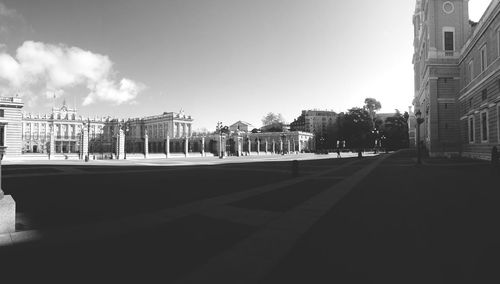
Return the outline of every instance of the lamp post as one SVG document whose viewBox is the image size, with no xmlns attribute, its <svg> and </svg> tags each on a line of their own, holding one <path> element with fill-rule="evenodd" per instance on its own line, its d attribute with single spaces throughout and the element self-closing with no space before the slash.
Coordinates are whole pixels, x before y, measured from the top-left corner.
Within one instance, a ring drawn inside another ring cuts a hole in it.
<svg viewBox="0 0 500 284">
<path fill-rule="evenodd" d="M 379 139 L 379 130 L 375 128 L 376 129 L 372 130 L 372 133 L 375 138 L 374 145 L 374 153 L 376 154 L 378 149 Z"/>
<path fill-rule="evenodd" d="M 421 154 L 420 135 L 420 126 L 424 121 L 425 119 L 421 117 L 422 115 L 421 111 L 419 110 L 415 113 L 417 125 L 416 126 L 417 151 L 417 164 L 421 164 Z"/>
<path fill-rule="evenodd" d="M 228 126 L 224 127 L 221 121 L 217 122 L 217 127 L 216 129 L 219 133 L 219 158 L 222 159 L 223 157 L 223 150 L 224 152 L 222 145 L 223 137 L 223 133 L 226 129 L 227 131 L 227 127 Z"/>
</svg>

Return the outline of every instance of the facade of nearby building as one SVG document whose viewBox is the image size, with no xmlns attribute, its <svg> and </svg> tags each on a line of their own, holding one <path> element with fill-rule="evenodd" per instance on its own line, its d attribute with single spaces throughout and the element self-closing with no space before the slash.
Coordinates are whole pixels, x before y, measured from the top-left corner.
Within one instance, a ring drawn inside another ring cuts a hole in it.
<svg viewBox="0 0 500 284">
<path fill-rule="evenodd" d="M 414 52 L 413 60 L 415 77 L 415 94 L 414 105 L 416 110 L 420 110 L 425 121 L 422 125 L 419 140 L 424 143 L 431 156 L 445 156 L 458 155 L 488 159 L 492 148 L 500 143 L 500 35 L 500 6 L 498 0 L 493 0 L 478 23 L 470 22 L 468 12 L 468 0 L 453 1 L 435 0 L 418 0 L 413 19 L 415 29 Z"/>
<path fill-rule="evenodd" d="M 5 152 L 6 157 L 17 156 L 21 154 L 22 144 L 20 139 L 22 131 L 22 112 L 23 104 L 21 99 L 16 97 L 0 97 L 0 146 L 6 147 Z"/>
</svg>

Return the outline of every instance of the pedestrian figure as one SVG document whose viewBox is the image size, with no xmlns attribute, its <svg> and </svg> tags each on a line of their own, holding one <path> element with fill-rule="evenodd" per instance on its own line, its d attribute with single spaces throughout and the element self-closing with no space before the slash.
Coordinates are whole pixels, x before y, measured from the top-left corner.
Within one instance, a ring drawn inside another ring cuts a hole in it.
<svg viewBox="0 0 500 284">
<path fill-rule="evenodd" d="M 337 148 L 337 158 L 341 158 L 340 150 L 341 149 Z"/>
</svg>

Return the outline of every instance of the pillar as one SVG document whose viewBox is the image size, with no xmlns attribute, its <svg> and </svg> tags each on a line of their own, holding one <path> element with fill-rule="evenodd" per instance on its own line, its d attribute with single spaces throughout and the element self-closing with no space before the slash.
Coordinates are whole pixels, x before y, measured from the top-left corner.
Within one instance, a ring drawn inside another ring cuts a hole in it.
<svg viewBox="0 0 500 284">
<path fill-rule="evenodd" d="M 168 135 L 166 136 L 165 145 L 165 150 L 166 158 L 169 158 L 170 156 L 170 139 Z"/>
<path fill-rule="evenodd" d="M 201 142 L 201 156 L 204 157 L 205 155 L 205 137 L 202 137 Z"/>
<path fill-rule="evenodd" d="M 125 137 L 124 133 L 122 129 L 119 129 L 118 134 L 116 138 L 116 147 L 117 159 L 124 159 L 125 153 Z"/>
<path fill-rule="evenodd" d="M 284 152 L 284 144 L 282 140 L 280 140 L 280 150 L 283 155 Z"/>
<path fill-rule="evenodd" d="M 272 144 L 272 153 L 275 154 L 276 153 L 275 150 L 275 142 L 273 139 Z"/>
<path fill-rule="evenodd" d="M 247 138 L 248 144 L 248 155 L 251 155 L 251 139 Z"/>
<path fill-rule="evenodd" d="M 188 155 L 189 147 L 189 141 L 188 137 L 185 137 L 184 149 L 185 157 L 189 156 Z"/>
<path fill-rule="evenodd" d="M 55 154 L 55 137 L 53 129 L 51 129 L 49 136 L 49 151 L 48 156 L 50 160 L 50 158 L 52 157 L 50 156 Z M 83 153 L 84 152 L 80 151 L 81 152 L 80 154 L 83 158 Z M 82 148 L 83 150 L 83 147 Z"/>
<path fill-rule="evenodd" d="M 88 130 L 85 124 L 83 127 L 82 144 L 82 158 L 86 160 L 87 162 L 88 158 L 88 152 L 89 148 L 88 141 Z"/>
<path fill-rule="evenodd" d="M 219 135 L 219 145 L 218 154 L 219 158 L 222 158 L 223 157 L 222 148 L 222 135 Z"/>
<path fill-rule="evenodd" d="M 242 137 L 237 136 L 236 139 L 236 149 L 237 155 L 238 157 L 242 155 Z"/>
<path fill-rule="evenodd" d="M 149 142 L 148 135 L 147 132 L 144 136 L 144 156 L 146 159 L 149 158 L 149 144 L 148 146 Z"/>
</svg>

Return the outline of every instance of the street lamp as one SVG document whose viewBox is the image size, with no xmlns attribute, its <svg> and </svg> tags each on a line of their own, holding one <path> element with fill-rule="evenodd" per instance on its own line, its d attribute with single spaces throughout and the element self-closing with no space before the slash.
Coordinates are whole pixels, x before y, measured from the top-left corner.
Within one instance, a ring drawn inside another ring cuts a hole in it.
<svg viewBox="0 0 500 284">
<path fill-rule="evenodd" d="M 420 135 L 420 126 L 424 121 L 425 119 L 421 117 L 422 115 L 421 111 L 419 110 L 415 113 L 417 125 L 416 128 L 417 149 L 417 164 L 421 164 L 421 154 Z"/>
<path fill-rule="evenodd" d="M 228 131 L 228 127 L 221 124 L 223 123 L 219 121 L 218 123 L 217 121 L 217 127 L 216 129 L 219 133 L 219 158 L 222 159 L 223 157 L 223 146 L 222 148 L 223 133 L 224 131 Z"/>
<path fill-rule="evenodd" d="M 372 130 L 372 133 L 375 138 L 374 145 L 374 153 L 376 154 L 378 149 L 379 139 L 379 130 L 375 128 L 376 129 Z"/>
</svg>

